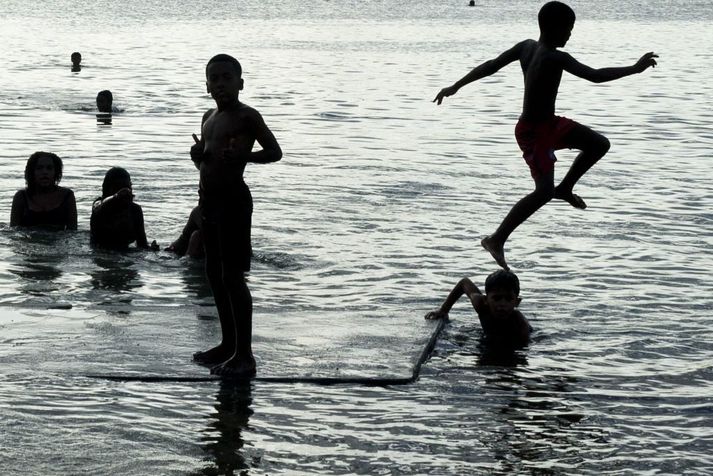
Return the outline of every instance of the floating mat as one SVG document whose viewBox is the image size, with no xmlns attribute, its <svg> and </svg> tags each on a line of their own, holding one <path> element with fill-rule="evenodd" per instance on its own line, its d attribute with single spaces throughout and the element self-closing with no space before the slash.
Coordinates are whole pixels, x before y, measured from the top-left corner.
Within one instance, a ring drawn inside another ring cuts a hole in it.
<svg viewBox="0 0 713 476">
<path fill-rule="evenodd" d="M 0 363 L 10 372 L 40 372 L 124 381 L 160 382 L 165 381 L 187 382 L 219 380 L 218 376 L 210 375 L 209 370 L 190 361 L 194 351 L 206 349 L 219 341 L 219 323 L 211 308 L 163 308 L 125 313 L 111 313 L 53 309 L 32 311 L 0 308 Z M 394 385 L 411 383 L 417 379 L 421 365 L 428 357 L 445 322 L 424 320 L 420 312 L 410 316 L 378 316 L 362 313 L 326 312 L 312 313 L 300 312 L 261 314 L 254 315 L 253 346 L 258 366 L 257 382 L 332 384 Z"/>
</svg>

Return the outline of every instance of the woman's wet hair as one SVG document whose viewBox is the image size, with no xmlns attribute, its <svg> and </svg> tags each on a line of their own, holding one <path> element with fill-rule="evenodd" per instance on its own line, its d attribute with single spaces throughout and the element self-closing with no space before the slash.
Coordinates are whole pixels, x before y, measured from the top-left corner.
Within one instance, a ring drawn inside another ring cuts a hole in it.
<svg viewBox="0 0 713 476">
<path fill-rule="evenodd" d="M 130 175 L 127 170 L 121 167 L 112 167 L 106 172 L 102 186 L 102 199 L 112 195 L 125 186 L 125 184 L 131 184 L 131 180 Z"/>
<path fill-rule="evenodd" d="M 37 151 L 30 156 L 26 165 L 24 174 L 27 191 L 32 194 L 36 189 L 35 179 L 34 172 L 35 174 L 35 169 L 40 158 L 44 157 L 48 157 L 52 160 L 55 172 L 54 181 L 56 186 L 61 180 L 63 172 L 63 163 L 60 157 L 53 153 L 41 151 Z"/>
</svg>

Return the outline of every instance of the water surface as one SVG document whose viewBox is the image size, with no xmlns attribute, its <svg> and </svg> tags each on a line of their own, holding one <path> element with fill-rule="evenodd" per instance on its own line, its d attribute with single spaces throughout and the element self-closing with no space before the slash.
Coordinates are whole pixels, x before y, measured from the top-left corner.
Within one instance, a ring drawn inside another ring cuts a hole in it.
<svg viewBox="0 0 713 476">
<path fill-rule="evenodd" d="M 557 202 L 547 206 L 513 234 L 506 252 L 522 282 L 523 311 L 536 329 L 531 347 L 513 355 L 492 355 L 480 346 L 480 328 L 465 303 L 459 304 L 420 380 L 410 386 L 382 388 L 175 383 L 149 384 L 96 381 L 53 371 L 17 370 L 11 364 L 25 345 L 55 347 L 68 336 L 94 336 L 122 325 L 142 326 L 148 312 L 169 323 L 173 309 L 196 317 L 196 328 L 212 339 L 217 325 L 199 265 L 161 253 L 111 254 L 88 247 L 88 214 L 107 168 L 120 164 L 131 172 L 137 201 L 144 207 L 149 238 L 166 245 L 177 236 L 197 199 L 197 174 L 187 155 L 203 111 L 212 105 L 204 87 L 204 62 L 217 51 L 236 55 L 244 65 L 244 101 L 261 111 L 286 153 L 281 163 L 246 168 L 246 179 L 255 197 L 253 270 L 250 277 L 256 317 L 341 311 L 346 324 L 357 327 L 388 319 L 388 329 L 407 327 L 437 305 L 461 276 L 471 276 L 478 285 L 495 266 L 477 243 L 533 185 L 512 136 L 521 101 L 521 78 L 515 65 L 465 89 L 438 108 L 430 102 L 438 90 L 521 39 L 536 36 L 537 2 L 426 2 L 216 2 L 77 2 L 58 0 L 37 5 L 11 0 L 0 7 L 0 39 L 6 47 L 5 69 L 0 73 L 0 117 L 4 158 L 0 165 L 0 305 L 31 317 L 21 325 L 4 318 L 0 343 L 0 466 L 5 474 L 230 474 L 244 469 L 249 474 L 704 474 L 713 473 L 712 395 L 713 187 L 708 155 L 713 145 L 709 27 L 713 14 L 710 2 L 572 2 L 579 18 L 566 50 L 594 67 L 628 65 L 651 49 L 661 55 L 659 68 L 601 86 L 565 76 L 557 111 L 593 127 L 611 139 L 612 149 L 577 187 L 591 207 L 582 213 Z M 13 193 L 22 186 L 25 161 L 35 149 L 57 152 L 65 161 L 64 184 L 76 192 L 80 223 L 78 232 L 48 236 L 7 227 Z M 92 108 L 97 91 L 111 88 L 118 108 L 110 126 L 97 121 Z M 100 317 L 105 327 L 80 318 L 60 320 L 47 308 L 68 308 Z M 70 72 L 70 52 L 82 51 L 84 69 Z M 575 154 L 562 151 L 556 173 L 559 178 Z"/>
</svg>

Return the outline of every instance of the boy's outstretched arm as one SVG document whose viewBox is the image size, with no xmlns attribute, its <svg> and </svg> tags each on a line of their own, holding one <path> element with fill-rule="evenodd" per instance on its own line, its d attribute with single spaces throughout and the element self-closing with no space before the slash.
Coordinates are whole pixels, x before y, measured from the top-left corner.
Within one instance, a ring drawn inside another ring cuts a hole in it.
<svg viewBox="0 0 713 476">
<path fill-rule="evenodd" d="M 523 48 L 526 43 L 533 40 L 526 40 L 517 44 L 494 59 L 485 62 L 474 68 L 466 75 L 451 86 L 441 89 L 433 101 L 440 105 L 444 98 L 455 94 L 462 87 L 472 82 L 491 75 L 498 71 L 508 64 L 519 59 Z"/>
<path fill-rule="evenodd" d="M 658 64 L 655 59 L 659 57 L 653 52 L 646 53 L 633 65 L 625 67 L 615 67 L 595 69 L 583 64 L 579 62 L 567 53 L 561 52 L 563 60 L 562 66 L 564 70 L 574 75 L 592 82 L 597 83 L 607 82 L 643 72 L 650 67 L 654 67 Z"/>
<path fill-rule="evenodd" d="M 425 315 L 425 318 L 430 320 L 443 318 L 448 320 L 448 315 L 450 310 L 453 306 L 460 298 L 464 294 L 468 295 L 472 303 L 477 297 L 482 295 L 476 285 L 468 278 L 462 278 L 455 286 L 439 309 L 430 312 Z"/>
</svg>

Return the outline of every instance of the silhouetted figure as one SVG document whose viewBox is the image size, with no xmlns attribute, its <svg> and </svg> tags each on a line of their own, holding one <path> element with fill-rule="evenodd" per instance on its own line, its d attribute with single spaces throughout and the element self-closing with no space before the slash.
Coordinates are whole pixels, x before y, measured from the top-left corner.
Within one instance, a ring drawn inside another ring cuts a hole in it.
<svg viewBox="0 0 713 476">
<path fill-rule="evenodd" d="M 109 113 L 113 112 L 113 94 L 108 90 L 102 90 L 97 94 L 96 101 L 98 111 L 104 113 Z"/>
<path fill-rule="evenodd" d="M 73 52 L 71 55 L 71 64 L 72 62 L 71 71 L 73 72 L 77 72 L 81 71 L 81 65 L 80 65 L 82 58 L 81 54 L 78 52 Z"/>
<path fill-rule="evenodd" d="M 115 110 L 113 106 L 113 94 L 108 90 L 102 90 L 97 94 L 96 101 L 98 113 L 96 114 L 97 122 L 101 124 L 108 125 L 112 125 L 112 114 Z"/>
<path fill-rule="evenodd" d="M 426 314 L 426 319 L 448 319 L 449 311 L 464 293 L 469 299 L 478 316 L 488 344 L 494 348 L 507 349 L 520 348 L 527 345 L 532 328 L 526 319 L 517 308 L 521 300 L 519 296 L 520 288 L 518 277 L 510 271 L 498 270 L 487 277 L 485 283 L 485 294 L 482 294 L 475 284 L 468 278 L 461 279 L 455 286 L 439 309 Z"/>
<path fill-rule="evenodd" d="M 469 6 L 473 7 L 475 6 L 475 2 L 474 0 L 470 0 L 469 5 Z"/>
<path fill-rule="evenodd" d="M 609 141 L 602 135 L 583 125 L 564 117 L 555 116 L 555 103 L 562 72 L 566 71 L 581 78 L 598 83 L 614 80 L 641 72 L 656 65 L 654 52 L 645 53 L 633 66 L 594 69 L 579 62 L 570 55 L 557 49 L 564 46 L 570 37 L 575 21 L 575 14 L 571 8 L 560 2 L 552 1 L 541 7 L 538 17 L 540 36 L 537 41 L 530 39 L 522 41 L 493 59 L 481 64 L 451 86 L 441 90 L 433 101 L 440 105 L 445 97 L 454 95 L 460 88 L 472 82 L 493 74 L 508 64 L 519 60 L 524 75 L 525 83 L 523 109 L 515 131 L 516 138 L 535 183 L 535 190 L 516 203 L 495 232 L 481 241 L 482 245 L 503 269 L 508 269 L 504 254 L 504 245 L 510 234 L 537 210 L 553 198 L 564 200 L 576 208 L 586 209 L 585 201 L 573 192 L 573 188 L 578 181 L 609 149 Z M 554 151 L 563 148 L 573 148 L 581 151 L 559 185 L 554 186 Z"/>
<path fill-rule="evenodd" d="M 146 236 L 144 225 L 144 218 L 141 206 L 133 201 L 134 197 L 130 175 L 126 170 L 120 167 L 112 167 L 106 174 L 102 186 L 102 196 L 96 199 L 93 204 L 90 222 L 90 236 L 92 244 L 108 248 L 121 250 L 127 249 L 130 244 L 135 242 L 138 248 L 157 250 L 158 246 L 155 241 L 149 246 Z"/>
<path fill-rule="evenodd" d="M 246 378 L 256 375 L 255 362 L 252 352 L 252 298 L 245 279 L 245 272 L 250 270 L 251 248 L 251 218 L 253 207 L 251 194 L 243 179 L 243 173 L 247 163 L 265 163 L 279 161 L 283 155 L 280 146 L 258 111 L 239 101 L 239 91 L 243 89 L 242 68 L 237 59 L 222 53 L 210 59 L 206 68 L 206 86 L 217 106 L 203 114 L 200 141 L 194 133 L 194 144 L 191 149 L 191 158 L 200 172 L 199 200 L 206 264 L 206 272 L 214 297 L 220 320 L 223 341 L 216 347 L 194 354 L 194 360 L 199 363 L 212 366 L 211 373 Z M 252 151 L 256 140 L 263 150 Z"/>
<path fill-rule="evenodd" d="M 61 180 L 63 172 L 63 161 L 55 154 L 41 151 L 33 153 L 29 158 L 24 171 L 26 188 L 16 192 L 12 204 L 10 226 L 37 227 L 56 230 L 77 230 L 77 214 L 75 197 L 73 191 L 58 185 Z"/>
<path fill-rule="evenodd" d="M 204 250 L 201 229 L 201 216 L 200 207 L 197 206 L 192 209 L 187 222 L 182 231 L 181 235 L 164 250 L 176 253 L 179 257 L 186 255 L 193 258 L 204 258 Z"/>
</svg>

